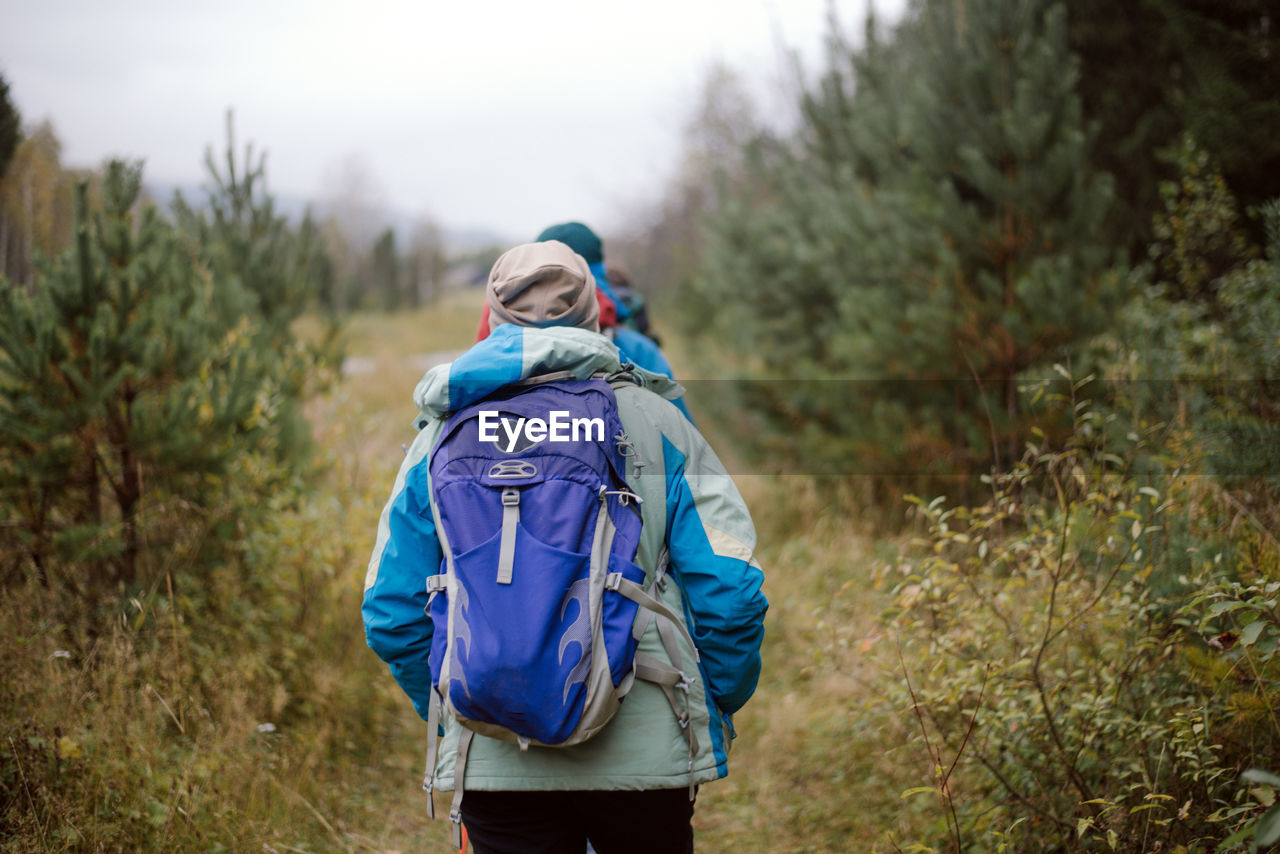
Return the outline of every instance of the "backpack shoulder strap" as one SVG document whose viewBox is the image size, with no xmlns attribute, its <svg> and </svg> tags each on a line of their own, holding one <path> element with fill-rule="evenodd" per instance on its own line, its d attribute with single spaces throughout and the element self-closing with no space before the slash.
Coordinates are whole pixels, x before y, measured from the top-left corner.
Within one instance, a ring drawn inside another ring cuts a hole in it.
<svg viewBox="0 0 1280 854">
<path fill-rule="evenodd" d="M 690 801 L 694 799 L 693 760 L 699 748 L 697 736 L 691 724 L 689 694 L 692 681 L 684 669 L 678 638 L 682 635 L 693 651 L 695 669 L 700 658 L 696 644 L 684 624 L 660 598 L 666 586 L 666 575 L 670 561 L 668 548 L 664 545 L 660 554 L 654 578 L 649 590 L 611 573 L 607 582 L 612 589 L 642 606 L 632 629 L 637 641 L 647 629 L 654 616 L 658 616 L 657 625 L 659 637 L 670 663 L 637 651 L 634 670 L 635 678 L 654 684 L 662 690 L 667 699 L 687 741 L 690 778 Z"/>
<path fill-rule="evenodd" d="M 636 376 L 633 371 L 636 366 L 630 362 L 625 362 L 618 371 L 608 372 L 597 372 L 593 377 L 602 379 L 615 389 L 628 386 L 642 386 L 643 384 Z"/>
<path fill-rule="evenodd" d="M 562 380 L 573 380 L 577 378 L 571 371 L 565 370 L 552 372 L 528 377 L 509 384 L 509 387 L 526 387 L 548 382 L 552 382 Z"/>
</svg>

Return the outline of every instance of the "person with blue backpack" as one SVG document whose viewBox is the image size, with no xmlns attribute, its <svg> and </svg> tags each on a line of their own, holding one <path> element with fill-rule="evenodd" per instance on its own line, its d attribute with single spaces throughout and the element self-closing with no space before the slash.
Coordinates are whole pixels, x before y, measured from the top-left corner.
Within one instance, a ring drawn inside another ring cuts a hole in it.
<svg viewBox="0 0 1280 854">
<path fill-rule="evenodd" d="M 727 775 L 733 714 L 748 701 L 758 682 L 766 603 L 750 514 L 728 473 L 696 428 L 669 401 L 683 391 L 671 379 L 622 362 L 614 343 L 599 333 L 596 283 L 585 259 L 557 240 L 516 246 L 495 262 L 486 291 L 492 333 L 450 364 L 430 369 L 415 389 L 418 435 L 409 448 L 381 517 L 366 578 L 362 611 L 367 639 L 428 724 L 427 792 L 453 791 L 450 813 L 457 846 L 464 827 L 475 854 L 527 852 L 692 852 L 692 814 L 696 787 Z"/>
</svg>

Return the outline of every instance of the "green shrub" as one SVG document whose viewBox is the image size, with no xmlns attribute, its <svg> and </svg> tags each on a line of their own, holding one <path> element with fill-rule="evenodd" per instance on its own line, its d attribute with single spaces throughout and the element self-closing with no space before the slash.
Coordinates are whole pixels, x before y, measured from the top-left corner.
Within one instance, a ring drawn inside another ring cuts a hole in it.
<svg viewBox="0 0 1280 854">
<path fill-rule="evenodd" d="M 916 748 L 932 776 L 909 793 L 938 797 L 939 817 L 928 841 L 980 850 L 1151 850 L 1154 842 L 1204 851 L 1248 825 L 1258 811 L 1238 782 L 1241 772 L 1274 756 L 1280 743 L 1277 643 L 1280 639 L 1275 541 L 1264 545 L 1271 568 L 1244 560 L 1260 531 L 1247 525 L 1215 543 L 1213 528 L 1231 502 L 1216 482 L 1194 478 L 1141 479 L 1099 441 L 1113 417 L 1084 402 L 1075 407 L 1076 429 L 1066 447 L 1031 446 L 1019 467 L 991 479 L 992 499 L 978 506 L 947 506 L 940 500 L 915 502 L 927 533 L 915 554 L 885 573 L 895 580 L 895 602 L 883 618 L 900 643 L 903 679 L 890 687 L 890 703 L 917 718 Z M 1193 542 L 1188 572 L 1170 578 L 1170 557 Z"/>
</svg>

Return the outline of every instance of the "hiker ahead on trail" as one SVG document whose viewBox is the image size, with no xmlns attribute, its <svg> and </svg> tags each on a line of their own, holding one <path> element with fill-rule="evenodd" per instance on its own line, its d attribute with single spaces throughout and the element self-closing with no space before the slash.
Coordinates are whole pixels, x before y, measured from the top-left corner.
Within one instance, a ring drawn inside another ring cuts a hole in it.
<svg viewBox="0 0 1280 854">
<path fill-rule="evenodd" d="M 619 290 L 614 288 L 604 260 L 603 242 L 593 230 L 579 222 L 567 222 L 548 227 L 537 236 L 536 242 L 557 241 L 565 244 L 585 260 L 595 281 L 599 306 L 598 322 L 600 331 L 616 343 L 623 364 L 629 362 L 648 371 L 674 379 L 673 369 L 655 339 L 649 336 L 647 309 L 642 299 L 628 284 Z M 482 312 L 476 340 L 484 339 L 492 328 L 487 304 Z M 692 422 L 692 417 L 681 395 L 669 398 Z"/>
<path fill-rule="evenodd" d="M 623 363 L 629 361 L 642 368 L 672 378 L 674 373 L 667 359 L 655 341 L 633 326 L 632 306 L 614 290 L 608 276 L 608 267 L 604 255 L 603 242 L 593 230 L 579 222 L 568 222 L 550 226 L 538 234 L 537 241 L 561 241 L 586 260 L 598 288 L 616 308 L 616 324 L 602 324 L 602 332 L 612 339 L 617 346 Z M 687 417 L 691 417 L 681 397 L 672 400 Z"/>
<path fill-rule="evenodd" d="M 516 246 L 495 263 L 486 292 L 493 332 L 452 363 L 429 370 L 414 392 L 420 432 L 410 448 L 382 516 L 365 586 L 363 613 L 368 643 L 386 662 L 430 730 L 427 788 L 454 791 L 451 818 L 465 824 L 474 852 L 583 851 L 588 840 L 599 853 L 691 850 L 695 786 L 727 775 L 732 714 L 750 698 L 758 681 L 765 601 L 750 515 L 730 477 L 696 428 L 665 397 L 680 389 L 666 377 L 622 364 L 615 344 L 600 332 L 596 283 L 584 259 L 557 240 Z"/>
</svg>

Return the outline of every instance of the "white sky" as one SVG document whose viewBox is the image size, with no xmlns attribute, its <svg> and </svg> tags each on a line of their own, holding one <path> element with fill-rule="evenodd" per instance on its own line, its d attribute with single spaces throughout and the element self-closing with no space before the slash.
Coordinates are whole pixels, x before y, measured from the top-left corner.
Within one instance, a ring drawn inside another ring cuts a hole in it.
<svg viewBox="0 0 1280 854">
<path fill-rule="evenodd" d="M 108 156 L 144 157 L 148 181 L 196 185 L 204 181 L 203 152 L 211 144 L 221 151 L 226 109 L 234 109 L 238 142 L 267 152 L 269 186 L 276 195 L 320 200 L 331 194 L 353 163 L 367 175 L 370 194 L 401 216 L 429 215 L 450 229 L 486 228 L 512 240 L 532 239 L 546 224 L 577 218 L 606 233 L 635 203 L 653 198 L 676 164 L 682 129 L 709 67 L 718 60 L 739 71 L 758 88 L 762 104 L 777 98 L 785 68 L 781 47 L 797 48 L 810 71 L 818 66 L 829 1 L 834 2 L 846 29 L 860 30 L 867 0 L 585 0 L 419 2 L 322 0 L 187 2 L 180 0 L 0 0 L 0 70 L 27 125 L 49 118 L 62 141 L 66 165 L 97 166 Z M 904 0 L 877 0 L 880 14 L 895 14 Z"/>
</svg>

